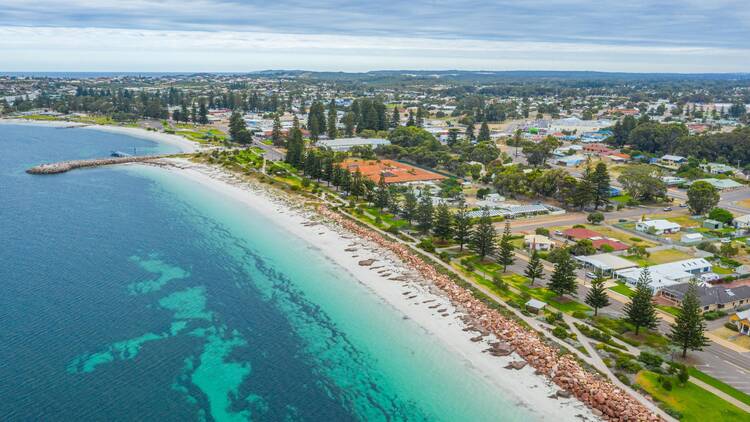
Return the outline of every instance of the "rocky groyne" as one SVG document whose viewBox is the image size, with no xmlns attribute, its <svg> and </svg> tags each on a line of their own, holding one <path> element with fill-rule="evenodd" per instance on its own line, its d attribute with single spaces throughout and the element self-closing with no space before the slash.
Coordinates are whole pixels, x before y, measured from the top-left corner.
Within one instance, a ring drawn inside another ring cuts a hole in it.
<svg viewBox="0 0 750 422">
<path fill-rule="evenodd" d="M 64 161 L 55 163 L 44 164 L 30 168 L 26 172 L 30 174 L 37 174 L 41 175 L 48 174 L 57 174 L 66 172 L 75 169 L 82 168 L 95 167 L 109 165 L 122 164 L 147 161 L 166 157 L 166 155 L 138 156 L 116 157 L 97 159 Z"/>
<path fill-rule="evenodd" d="M 325 207 L 321 207 L 318 212 L 334 221 L 348 231 L 353 233 L 393 252 L 403 261 L 444 292 L 454 304 L 465 309 L 472 324 L 481 330 L 494 333 L 496 337 L 502 341 L 495 349 L 497 354 L 502 356 L 514 352 L 523 358 L 538 374 L 546 376 L 562 389 L 557 395 L 561 397 L 574 396 L 592 408 L 596 415 L 610 421 L 659 421 L 661 418 L 603 376 L 585 369 L 571 355 L 562 355 L 542 339 L 539 334 L 504 316 L 475 297 L 467 290 L 457 284 L 448 276 L 440 273 L 406 246 L 388 239 L 373 230 L 366 228 Z M 517 366 L 523 366 L 522 362 L 516 362 Z"/>
</svg>

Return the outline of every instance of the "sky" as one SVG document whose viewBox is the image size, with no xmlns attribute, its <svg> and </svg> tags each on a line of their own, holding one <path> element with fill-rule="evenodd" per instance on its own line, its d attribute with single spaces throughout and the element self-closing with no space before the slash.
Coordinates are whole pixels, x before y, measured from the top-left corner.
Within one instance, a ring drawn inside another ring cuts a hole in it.
<svg viewBox="0 0 750 422">
<path fill-rule="evenodd" d="M 474 70 L 583 70 L 637 72 L 750 72 L 750 2 L 746 0 L 535 0 L 513 1 L 418 0 L 398 1 L 327 0 L 313 1 L 285 0 L 262 1 L 228 0 L 67 0 L 0 0 L 0 71 L 240 72 L 271 69 L 295 69 L 329 71 L 360 71 L 394 69 L 431 70 L 459 69 Z"/>
</svg>

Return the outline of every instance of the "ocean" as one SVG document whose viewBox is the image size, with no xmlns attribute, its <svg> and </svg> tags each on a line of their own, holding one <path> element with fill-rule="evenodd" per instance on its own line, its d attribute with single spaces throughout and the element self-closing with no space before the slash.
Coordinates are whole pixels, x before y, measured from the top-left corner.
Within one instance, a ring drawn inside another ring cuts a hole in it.
<svg viewBox="0 0 750 422">
<path fill-rule="evenodd" d="M 148 166 L 125 166 L 80 170 L 53 176 L 31 176 L 24 169 L 43 162 L 106 156 L 113 150 L 159 153 L 175 152 L 172 147 L 129 136 L 93 130 L 1 124 L 0 135 L 0 421 L 54 420 L 343 421 L 441 420 L 446 421 L 531 420 L 531 412 L 508 399 L 416 323 L 404 317 L 312 246 L 289 234 L 270 219 L 172 172 Z"/>
</svg>

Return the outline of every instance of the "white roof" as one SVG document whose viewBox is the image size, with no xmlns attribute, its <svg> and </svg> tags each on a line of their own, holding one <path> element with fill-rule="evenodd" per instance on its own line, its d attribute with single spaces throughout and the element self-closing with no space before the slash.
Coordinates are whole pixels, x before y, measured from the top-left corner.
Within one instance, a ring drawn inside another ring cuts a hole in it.
<svg viewBox="0 0 750 422">
<path fill-rule="evenodd" d="M 702 239 L 703 237 L 704 236 L 700 233 L 685 233 L 681 236 L 684 238 L 689 239 L 694 239 L 692 240 L 698 239 Z"/>
<path fill-rule="evenodd" d="M 741 216 L 740 216 L 733 219 L 733 221 L 737 222 L 746 223 L 750 223 L 750 214 L 745 215 Z"/>
<path fill-rule="evenodd" d="M 600 254 L 587 256 L 576 256 L 575 258 L 580 261 L 588 264 L 603 270 L 618 270 L 635 267 L 638 265 L 631 261 L 609 253 Z"/>
<path fill-rule="evenodd" d="M 322 140 L 318 141 L 318 146 L 327 147 L 336 150 L 347 149 L 356 146 L 369 145 L 373 146 L 382 145 L 390 145 L 390 140 L 379 138 L 367 138 L 355 137 L 353 138 L 343 138 Z"/>
<path fill-rule="evenodd" d="M 680 161 L 685 160 L 685 157 L 676 155 L 665 155 L 660 159 L 668 161 Z"/>
<path fill-rule="evenodd" d="M 536 299 L 531 298 L 525 305 L 530 306 L 536 309 L 541 309 L 545 307 L 546 303 Z"/>
<path fill-rule="evenodd" d="M 649 220 L 638 222 L 649 227 L 653 227 L 657 230 L 665 230 L 677 228 L 682 227 L 678 224 L 667 220 L 660 219 L 662 220 Z"/>
<path fill-rule="evenodd" d="M 711 268 L 711 264 L 706 260 L 702 258 L 695 258 L 680 261 L 652 266 L 648 267 L 652 281 L 651 285 L 654 289 L 658 290 L 665 287 L 683 282 L 693 277 L 693 274 L 689 271 L 706 268 Z M 625 270 L 615 271 L 618 276 L 632 280 L 638 280 L 644 268 L 630 268 Z"/>
<path fill-rule="evenodd" d="M 524 242 L 527 243 L 546 244 L 550 244 L 554 242 L 549 238 L 547 236 L 534 234 L 529 234 L 531 235 L 525 235 L 524 238 Z"/>
<path fill-rule="evenodd" d="M 650 271 L 651 281 L 650 286 L 655 290 L 660 290 L 666 287 L 684 282 L 684 278 L 688 278 L 692 275 L 683 272 L 682 277 L 675 279 L 666 276 L 658 272 Z M 624 270 L 616 271 L 616 275 L 631 280 L 638 280 L 643 272 L 643 268 L 630 268 Z"/>
<path fill-rule="evenodd" d="M 711 264 L 704 258 L 694 258 L 675 262 L 662 264 L 649 267 L 652 273 L 657 272 L 667 275 L 671 273 L 686 272 L 706 267 L 711 268 Z"/>
</svg>

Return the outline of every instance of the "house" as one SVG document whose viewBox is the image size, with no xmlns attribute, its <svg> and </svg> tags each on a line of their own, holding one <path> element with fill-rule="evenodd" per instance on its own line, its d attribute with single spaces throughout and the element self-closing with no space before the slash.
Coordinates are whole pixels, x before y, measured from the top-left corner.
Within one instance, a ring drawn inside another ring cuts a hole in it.
<svg viewBox="0 0 750 422">
<path fill-rule="evenodd" d="M 605 156 L 610 155 L 616 153 L 616 151 L 610 148 L 606 145 L 599 143 L 591 143 L 583 146 L 583 151 L 588 154 L 597 155 L 601 155 Z"/>
<path fill-rule="evenodd" d="M 655 291 L 659 291 L 666 287 L 681 283 L 686 283 L 695 278 L 699 277 L 703 274 L 710 273 L 712 269 L 712 265 L 706 260 L 702 258 L 695 258 L 647 267 L 652 281 L 651 286 Z M 630 268 L 624 270 L 616 271 L 615 276 L 630 285 L 634 286 L 643 273 L 643 268 Z"/>
<path fill-rule="evenodd" d="M 544 302 L 540 301 L 536 299 L 530 299 L 529 301 L 525 303 L 525 308 L 530 312 L 534 313 L 538 313 L 545 308 L 547 304 Z"/>
<path fill-rule="evenodd" d="M 590 238 L 592 245 L 598 250 L 609 250 L 615 252 L 625 251 L 630 248 L 628 245 L 618 240 L 609 238 L 601 237 L 594 237 Z"/>
<path fill-rule="evenodd" d="M 579 155 L 572 155 L 564 157 L 557 159 L 556 163 L 563 166 L 568 167 L 575 167 L 579 165 L 585 161 L 586 157 Z"/>
<path fill-rule="evenodd" d="M 730 316 L 729 320 L 734 323 L 738 329 L 739 333 L 745 335 L 750 335 L 750 310 L 744 310 L 746 311 L 737 312 Z"/>
<path fill-rule="evenodd" d="M 609 253 L 600 254 L 587 256 L 576 256 L 575 259 L 581 262 L 583 267 L 586 269 L 596 271 L 601 271 L 606 276 L 611 276 L 616 271 L 637 267 L 637 264 L 631 261 Z"/>
<path fill-rule="evenodd" d="M 668 168 L 673 169 L 677 169 L 683 164 L 687 162 L 687 160 L 685 157 L 674 155 L 663 155 L 657 162 L 658 165 Z"/>
<path fill-rule="evenodd" d="M 524 236 L 524 246 L 526 249 L 540 251 L 548 251 L 554 248 L 555 244 L 551 239 L 546 236 L 542 235 L 533 234 Z"/>
<path fill-rule="evenodd" d="M 707 219 L 703 221 L 702 226 L 704 228 L 712 230 L 718 230 L 723 228 L 724 224 L 723 223 L 716 220 L 708 219 Z"/>
<path fill-rule="evenodd" d="M 687 182 L 688 181 L 686 178 L 670 176 L 665 176 L 660 179 L 668 186 L 676 186 L 681 185 Z"/>
<path fill-rule="evenodd" d="M 700 305 L 704 312 L 708 311 L 728 309 L 736 309 L 750 303 L 750 286 L 740 286 L 732 288 L 728 288 L 721 286 L 710 286 L 701 284 L 697 286 Z M 689 287 L 689 283 L 681 283 L 664 288 L 660 293 L 661 296 L 679 305 L 684 297 Z"/>
<path fill-rule="evenodd" d="M 694 181 L 693 183 L 700 181 L 706 182 L 713 186 L 720 191 L 729 191 L 738 189 L 744 186 L 743 185 L 730 179 L 725 179 L 708 178 L 704 179 L 699 179 Z"/>
<path fill-rule="evenodd" d="M 321 140 L 316 144 L 320 147 L 327 147 L 334 151 L 349 151 L 351 148 L 361 146 L 368 146 L 374 148 L 381 145 L 390 145 L 390 141 L 386 139 L 376 138 L 368 138 L 355 137 L 351 138 L 342 138 Z"/>
<path fill-rule="evenodd" d="M 680 231 L 681 227 L 679 224 L 666 220 L 648 220 L 636 222 L 636 230 L 641 232 L 658 235 L 669 234 L 676 233 Z"/>
<path fill-rule="evenodd" d="M 567 230 L 563 231 L 563 235 L 566 239 L 577 241 L 585 239 L 591 240 L 592 244 L 597 250 L 601 250 L 606 244 L 607 248 L 612 250 L 610 251 L 623 251 L 629 249 L 628 245 L 616 239 L 608 238 L 595 231 L 583 228 L 572 228 Z"/>
<path fill-rule="evenodd" d="M 353 173 L 359 170 L 363 176 L 368 178 L 378 184 L 381 174 L 383 175 L 386 184 L 426 181 L 436 181 L 445 179 L 445 176 L 426 170 L 392 160 L 371 160 L 355 159 L 349 158 L 338 164 L 340 167 L 348 170 Z"/>
<path fill-rule="evenodd" d="M 740 216 L 733 219 L 733 224 L 736 229 L 741 230 L 746 230 L 750 229 L 750 214 Z"/>
<path fill-rule="evenodd" d="M 584 228 L 580 228 L 576 227 L 578 228 L 574 228 L 568 229 L 563 231 L 563 236 L 568 239 L 576 241 L 584 239 L 589 239 L 595 237 L 602 237 L 602 235 L 595 231 Z"/>
<path fill-rule="evenodd" d="M 700 233 L 683 233 L 681 237 L 681 242 L 685 244 L 695 244 L 699 243 L 703 240 L 704 236 Z"/>
<path fill-rule="evenodd" d="M 707 164 L 700 164 L 700 168 L 706 172 L 714 175 L 723 174 L 730 174 L 728 175 L 734 174 L 735 170 L 733 167 L 724 164 L 716 163 L 709 163 Z"/>
</svg>

